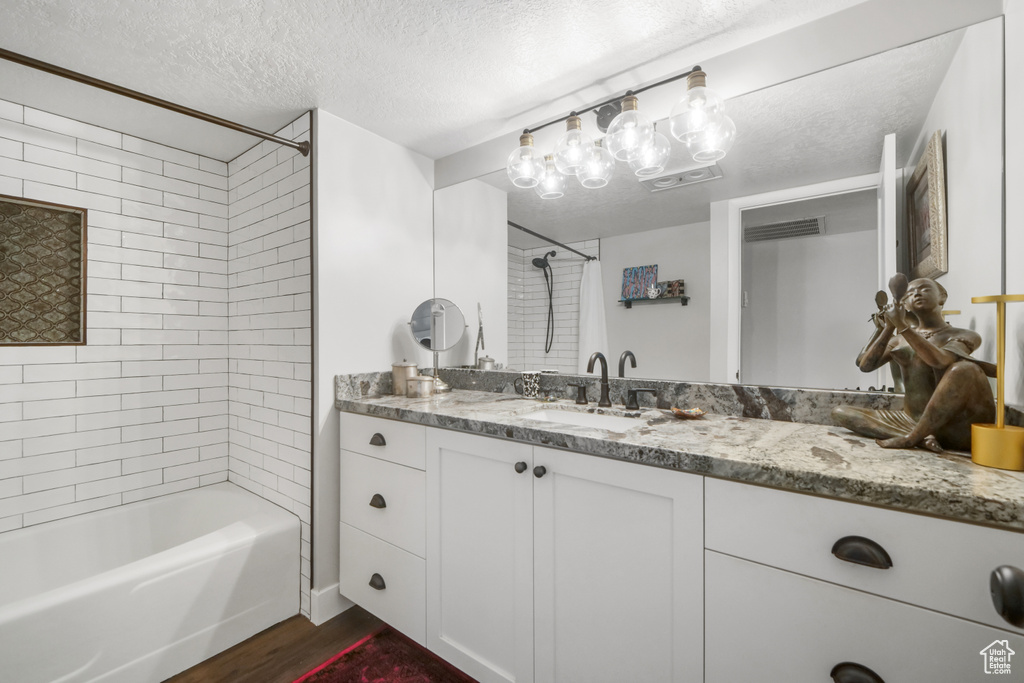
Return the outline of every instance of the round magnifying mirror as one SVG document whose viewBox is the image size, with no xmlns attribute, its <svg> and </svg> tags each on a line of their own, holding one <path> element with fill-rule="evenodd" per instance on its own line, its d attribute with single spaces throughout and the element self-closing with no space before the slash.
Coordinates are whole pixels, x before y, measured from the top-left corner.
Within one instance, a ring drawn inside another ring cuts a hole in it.
<svg viewBox="0 0 1024 683">
<path fill-rule="evenodd" d="M 415 309 L 410 322 L 410 328 L 415 341 L 425 348 L 434 351 L 444 351 L 455 346 L 463 336 L 465 328 L 465 318 L 459 307 L 449 300 L 441 298 L 435 298 L 424 301 Z"/>
</svg>

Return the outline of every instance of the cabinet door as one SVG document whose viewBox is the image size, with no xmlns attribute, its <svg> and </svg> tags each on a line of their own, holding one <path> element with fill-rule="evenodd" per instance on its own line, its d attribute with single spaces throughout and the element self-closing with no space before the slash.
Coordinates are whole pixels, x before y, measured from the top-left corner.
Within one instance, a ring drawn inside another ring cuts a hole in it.
<svg viewBox="0 0 1024 683">
<path fill-rule="evenodd" d="M 430 428 L 427 433 L 427 647 L 481 682 L 503 681 L 529 682 L 533 680 L 533 580 L 532 511 L 533 499 L 532 448 L 525 444 Z"/>
<path fill-rule="evenodd" d="M 1000 645 L 1016 652 L 1024 652 L 1024 639 L 1019 635 L 710 551 L 706 552 L 706 683 L 735 683 L 739 681 L 785 681 L 789 683 L 819 683 L 829 680 L 832 668 L 847 661 L 868 668 L 887 683 L 921 683 L 987 681 L 986 666 L 996 667 L 981 651 Z M 1016 670 L 1018 661 L 1008 662 Z"/>
<path fill-rule="evenodd" d="M 538 683 L 651 681 L 660 683 L 703 680 L 703 586 L 702 477 L 630 463 L 543 448 L 534 448 L 535 465 L 547 468 L 543 477 L 534 479 L 534 493 L 536 674 Z"/>
</svg>

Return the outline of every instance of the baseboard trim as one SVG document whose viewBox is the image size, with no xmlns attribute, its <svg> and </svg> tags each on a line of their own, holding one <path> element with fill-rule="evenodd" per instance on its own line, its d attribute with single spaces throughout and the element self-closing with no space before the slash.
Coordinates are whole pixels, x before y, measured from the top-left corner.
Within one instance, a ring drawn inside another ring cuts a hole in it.
<svg viewBox="0 0 1024 683">
<path fill-rule="evenodd" d="M 339 584 L 336 583 L 321 590 L 313 589 L 311 593 L 311 610 L 310 619 L 314 625 L 318 626 L 354 606 L 353 602 L 341 595 L 339 591 Z"/>
</svg>

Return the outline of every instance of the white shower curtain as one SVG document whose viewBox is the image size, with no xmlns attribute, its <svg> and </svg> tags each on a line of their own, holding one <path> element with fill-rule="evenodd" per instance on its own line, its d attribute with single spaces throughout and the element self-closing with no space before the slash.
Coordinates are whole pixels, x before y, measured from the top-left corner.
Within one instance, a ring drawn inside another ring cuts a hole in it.
<svg viewBox="0 0 1024 683">
<path fill-rule="evenodd" d="M 578 339 L 578 355 L 577 372 L 581 374 L 586 373 L 588 362 L 593 352 L 600 351 L 608 358 L 608 346 L 601 269 L 601 263 L 596 260 L 590 260 L 584 264 L 580 290 L 580 309 Z"/>
</svg>

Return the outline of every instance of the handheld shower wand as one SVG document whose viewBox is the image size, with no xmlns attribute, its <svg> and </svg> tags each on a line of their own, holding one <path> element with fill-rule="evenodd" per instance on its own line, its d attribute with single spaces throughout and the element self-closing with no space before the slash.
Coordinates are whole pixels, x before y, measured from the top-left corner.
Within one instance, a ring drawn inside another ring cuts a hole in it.
<svg viewBox="0 0 1024 683">
<path fill-rule="evenodd" d="M 554 331 L 553 310 L 553 270 L 548 261 L 548 258 L 556 256 L 556 252 L 553 250 L 545 254 L 544 258 L 538 257 L 533 259 L 532 263 L 534 267 L 542 269 L 547 287 L 549 302 L 546 334 L 545 341 L 545 353 L 549 353 L 553 344 Z"/>
</svg>

